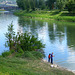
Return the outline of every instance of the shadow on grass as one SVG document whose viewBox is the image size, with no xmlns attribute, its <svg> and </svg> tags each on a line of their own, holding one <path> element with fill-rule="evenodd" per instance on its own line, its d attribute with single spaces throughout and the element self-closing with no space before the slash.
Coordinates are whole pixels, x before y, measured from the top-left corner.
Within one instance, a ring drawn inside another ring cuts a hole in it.
<svg viewBox="0 0 75 75">
<path fill-rule="evenodd" d="M 53 12 L 49 15 L 56 15 L 60 13 L 60 11 L 55 11 L 57 12 Z"/>
<path fill-rule="evenodd" d="M 75 13 L 63 13 L 59 16 L 75 16 Z"/>
</svg>

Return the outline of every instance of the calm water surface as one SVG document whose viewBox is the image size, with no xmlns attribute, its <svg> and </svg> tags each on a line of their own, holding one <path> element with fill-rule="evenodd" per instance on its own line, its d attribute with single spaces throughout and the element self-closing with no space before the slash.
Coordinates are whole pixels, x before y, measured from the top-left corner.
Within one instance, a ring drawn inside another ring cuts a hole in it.
<svg viewBox="0 0 75 75">
<path fill-rule="evenodd" d="M 19 31 L 21 32 L 28 31 L 38 35 L 38 39 L 42 40 L 43 43 L 46 44 L 44 49 L 46 57 L 45 56 L 46 61 L 48 58 L 47 58 L 49 53 L 54 52 L 55 57 L 54 58 L 54 63 L 55 63 L 63 67 L 67 68 L 71 70 L 75 70 L 75 27 L 74 22 L 72 26 L 72 23 L 51 22 L 52 21 L 48 22 L 44 21 L 44 22 L 36 20 L 29 19 L 25 18 L 27 19 L 24 19 L 20 17 L 15 16 L 11 13 L 7 11 L 8 12 L 3 12 L 5 11 L 1 12 L 0 17 L 0 54 L 6 50 L 8 50 L 8 48 L 5 48 L 4 44 L 5 42 L 5 37 L 4 33 L 8 32 L 7 31 L 7 26 L 13 22 L 15 32 Z"/>
</svg>

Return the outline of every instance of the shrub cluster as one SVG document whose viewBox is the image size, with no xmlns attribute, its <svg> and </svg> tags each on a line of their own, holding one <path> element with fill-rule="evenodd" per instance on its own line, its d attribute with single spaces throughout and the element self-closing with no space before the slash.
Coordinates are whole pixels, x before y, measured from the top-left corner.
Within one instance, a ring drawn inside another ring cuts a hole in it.
<svg viewBox="0 0 75 75">
<path fill-rule="evenodd" d="M 42 49 L 43 49 L 45 45 L 43 44 L 42 43 L 42 42 L 38 40 L 39 39 L 30 33 L 29 32 L 21 33 L 17 32 L 19 33 L 15 34 L 12 23 L 8 26 L 8 31 L 5 35 L 6 37 L 6 41 L 5 46 L 8 47 L 9 47 L 9 51 L 12 53 L 16 52 L 17 54 L 16 55 L 17 57 L 20 56 L 26 52 L 24 51 L 32 51 L 39 52 L 43 54 L 44 54 L 44 53 Z M 4 56 L 8 56 L 9 54 L 9 52 L 5 52 L 1 55 Z M 29 55 L 30 55 L 30 54 L 29 53 Z M 40 57 L 41 57 L 41 56 L 40 55 Z"/>
</svg>

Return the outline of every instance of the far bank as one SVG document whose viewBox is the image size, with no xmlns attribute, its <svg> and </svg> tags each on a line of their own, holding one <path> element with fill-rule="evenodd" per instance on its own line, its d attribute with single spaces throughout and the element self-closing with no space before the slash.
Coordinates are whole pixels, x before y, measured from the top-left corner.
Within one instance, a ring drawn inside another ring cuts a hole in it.
<svg viewBox="0 0 75 75">
<path fill-rule="evenodd" d="M 58 10 L 45 11 L 43 10 L 31 11 L 27 12 L 26 10 L 22 11 L 24 10 L 18 10 L 20 11 L 16 11 L 14 14 L 18 16 L 23 16 L 31 18 L 40 18 L 54 20 L 61 21 L 74 22 L 75 22 L 75 14 L 70 13 L 67 11 L 61 11 L 61 12 Z"/>
</svg>

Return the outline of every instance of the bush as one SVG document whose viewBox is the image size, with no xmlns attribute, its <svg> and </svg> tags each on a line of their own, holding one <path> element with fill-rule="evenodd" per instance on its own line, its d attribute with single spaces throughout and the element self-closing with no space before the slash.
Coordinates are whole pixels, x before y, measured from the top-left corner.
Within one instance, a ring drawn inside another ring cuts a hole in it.
<svg viewBox="0 0 75 75">
<path fill-rule="evenodd" d="M 10 55 L 12 53 L 9 51 L 5 51 L 7 52 L 3 52 L 2 55 L 4 57 L 6 57 Z"/>
<path fill-rule="evenodd" d="M 13 49 L 11 49 L 10 52 L 13 53 L 16 51 Z"/>
<path fill-rule="evenodd" d="M 18 51 L 18 52 L 23 54 L 25 52 L 20 48 Z"/>
<path fill-rule="evenodd" d="M 14 52 L 14 51 L 15 50 L 16 51 L 20 53 L 23 53 L 23 51 L 35 51 L 35 49 L 40 49 L 44 48 L 44 44 L 42 44 L 42 42 L 38 40 L 38 37 L 36 37 L 30 33 L 29 32 L 21 33 L 18 32 L 16 36 L 14 30 L 12 23 L 8 26 L 8 32 L 6 32 L 5 36 L 7 40 L 6 41 L 5 45 L 7 48 L 8 46 L 11 51 L 12 49 L 12 52 Z M 12 48 L 13 50 L 14 48 L 14 50 L 13 51 Z M 21 49 L 20 50 L 20 48 L 21 48 Z"/>
<path fill-rule="evenodd" d="M 39 49 L 44 48 L 44 45 L 40 42 L 42 41 L 37 40 L 39 39 L 37 38 L 33 35 L 27 32 L 25 33 L 22 34 L 24 35 L 19 35 L 18 39 L 19 38 L 23 37 L 22 38 L 22 39 L 19 40 L 20 44 L 20 48 L 21 47 L 23 51 L 35 51 L 35 49 Z"/>
<path fill-rule="evenodd" d="M 22 53 L 16 53 L 15 56 L 17 57 L 21 57 L 22 55 Z"/>
<path fill-rule="evenodd" d="M 31 52 L 33 51 L 25 51 L 23 55 L 21 56 L 24 58 L 35 59 L 36 59 Z"/>
<path fill-rule="evenodd" d="M 36 59 L 44 58 L 42 57 L 45 56 L 41 53 L 37 51 L 33 51 L 31 52 Z"/>
<path fill-rule="evenodd" d="M 75 13 L 75 1 L 74 0 L 70 0 L 66 5 L 69 12 L 71 13 Z"/>
<path fill-rule="evenodd" d="M 25 51 L 23 55 L 21 56 L 24 58 L 36 59 L 40 59 L 44 57 L 44 54 L 43 54 L 38 51 Z"/>
</svg>

